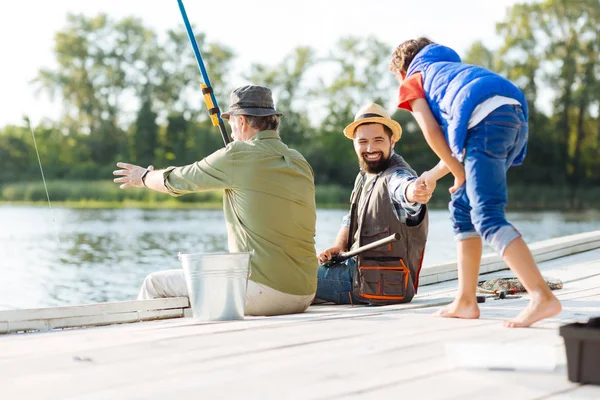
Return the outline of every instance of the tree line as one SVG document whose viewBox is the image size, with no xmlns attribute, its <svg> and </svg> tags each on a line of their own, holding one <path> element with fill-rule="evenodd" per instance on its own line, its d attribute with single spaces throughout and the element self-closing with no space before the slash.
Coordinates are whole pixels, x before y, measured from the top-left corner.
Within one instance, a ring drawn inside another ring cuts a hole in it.
<svg viewBox="0 0 600 400">
<path fill-rule="evenodd" d="M 68 15 L 65 28 L 56 34 L 54 49 L 57 67 L 41 69 L 33 83 L 35 88 L 63 105 L 64 113 L 56 120 L 45 120 L 33 127 L 46 178 L 50 180 L 107 180 L 117 160 L 125 160 L 142 165 L 183 165 L 200 159 L 223 146 L 218 130 L 211 125 L 199 89 L 200 76 L 184 28 L 177 28 L 160 35 L 134 17 L 117 20 L 102 13 L 96 16 Z M 600 2 L 596 0 L 547 0 L 540 2 L 526 2 L 512 6 L 496 28 L 502 44 L 497 48 L 487 48 L 480 42 L 474 42 L 463 57 L 464 61 L 490 68 L 515 82 L 526 94 L 530 111 L 530 135 L 527 158 L 523 167 L 512 169 L 509 174 L 509 184 L 521 187 L 561 187 L 570 204 L 577 204 L 578 194 L 595 190 L 600 182 L 600 146 Z M 344 37 L 324 56 L 309 47 L 296 47 L 277 65 L 253 64 L 244 75 L 246 81 L 271 87 L 275 95 L 278 109 L 284 113 L 280 133 L 285 142 L 303 153 L 314 169 L 317 184 L 350 187 L 358 170 L 352 144 L 342 136 L 342 130 L 353 118 L 354 112 L 367 101 L 375 101 L 392 110 L 388 100 L 398 88 L 393 76 L 387 69 L 389 57 L 396 43 L 386 43 L 374 37 Z M 0 129 L 0 188 L 11 183 L 41 180 L 28 120 L 21 125 L 9 125 Z M 197 39 L 221 108 L 226 108 L 235 53 L 231 47 L 208 40 L 201 32 Z M 428 147 L 411 115 L 398 109 L 393 116 L 403 127 L 405 133 L 395 149 L 419 172 L 431 167 L 438 159 Z"/>
</svg>

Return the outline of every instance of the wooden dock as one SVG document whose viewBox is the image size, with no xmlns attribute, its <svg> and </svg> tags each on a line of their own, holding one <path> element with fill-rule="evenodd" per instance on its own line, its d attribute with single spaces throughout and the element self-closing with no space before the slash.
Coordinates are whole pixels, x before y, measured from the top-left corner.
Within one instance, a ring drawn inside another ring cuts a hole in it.
<svg viewBox="0 0 600 400">
<path fill-rule="evenodd" d="M 556 292 L 563 305 L 562 313 L 529 329 L 503 329 L 501 321 L 515 316 L 527 303 L 527 295 L 517 299 L 491 300 L 481 305 L 482 317 L 478 320 L 439 319 L 430 315 L 438 307 L 451 301 L 455 292 L 451 263 L 423 270 L 422 278 L 430 279 L 411 304 L 381 307 L 319 305 L 310 307 L 306 313 L 279 317 L 248 317 L 241 322 L 199 323 L 190 318 L 173 318 L 81 329 L 67 329 L 33 333 L 0 335 L 0 399 L 175 399 L 200 398 L 318 399 L 379 397 L 421 399 L 600 399 L 600 386 L 580 385 L 567 381 L 563 341 L 557 332 L 560 325 L 574 321 L 585 322 L 591 317 L 600 315 L 600 234 L 595 232 L 532 245 L 537 258 L 548 257 L 540 265 L 544 276 L 562 279 L 565 288 Z M 185 299 L 169 299 L 169 313 L 152 303 L 128 302 L 89 306 L 61 308 L 62 315 L 47 310 L 0 311 L 0 328 L 7 332 L 18 330 L 16 324 L 44 329 L 81 324 L 103 324 L 97 315 L 106 315 L 105 322 L 117 314 L 123 314 L 120 322 L 177 316 L 185 312 Z M 478 345 L 515 351 L 512 365 L 516 370 L 490 370 L 494 360 L 472 369 L 460 367 L 465 361 L 448 350 L 460 346 Z M 526 372 L 528 357 L 542 349 L 557 365 L 543 364 Z M 484 261 L 483 271 L 495 271 L 503 267 L 491 256 Z M 506 276 L 508 271 L 499 271 L 485 277 Z M 130 304 L 119 313 L 116 304 Z"/>
</svg>

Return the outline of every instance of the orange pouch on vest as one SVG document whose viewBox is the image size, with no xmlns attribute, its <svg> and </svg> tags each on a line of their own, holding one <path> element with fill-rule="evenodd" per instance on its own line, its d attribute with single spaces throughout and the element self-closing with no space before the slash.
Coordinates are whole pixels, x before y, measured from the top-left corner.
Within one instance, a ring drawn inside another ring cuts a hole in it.
<svg viewBox="0 0 600 400">
<path fill-rule="evenodd" d="M 401 258 L 398 265 L 360 265 L 358 269 L 358 287 L 360 296 L 374 303 L 394 303 L 403 302 L 412 299 L 414 292 L 411 286 L 412 284 L 409 270 Z"/>
</svg>

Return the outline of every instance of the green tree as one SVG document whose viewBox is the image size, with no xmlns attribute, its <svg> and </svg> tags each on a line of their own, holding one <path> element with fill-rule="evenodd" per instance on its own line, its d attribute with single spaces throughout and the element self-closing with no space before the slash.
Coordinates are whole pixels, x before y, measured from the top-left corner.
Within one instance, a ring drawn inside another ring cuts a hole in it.
<svg viewBox="0 0 600 400">
<path fill-rule="evenodd" d="M 0 133 L 0 183 L 9 183 L 22 181 L 31 179 L 33 175 L 32 165 L 37 165 L 33 162 L 38 162 L 31 157 L 34 151 L 32 144 L 31 134 L 25 128 L 14 126 L 6 126 Z"/>
<path fill-rule="evenodd" d="M 487 48 L 485 46 L 481 41 L 475 41 L 467 51 L 465 57 L 463 57 L 463 61 L 471 64 L 478 65 L 493 71 L 498 71 L 498 61 L 495 56 L 493 52 Z"/>
<path fill-rule="evenodd" d="M 521 174 L 521 179 L 536 178 L 549 174 L 552 183 L 567 182 L 574 189 L 590 179 L 589 166 L 598 146 L 591 111 L 599 102 L 597 77 L 598 73 L 598 55 L 600 19 L 600 5 L 597 0 L 547 0 L 542 2 L 518 4 L 510 9 L 507 19 L 496 27 L 505 40 L 499 52 L 505 73 L 523 89 L 528 99 L 530 108 L 530 156 L 526 162 L 530 167 L 526 174 Z M 538 111 L 537 102 L 539 95 L 539 86 L 543 81 L 554 90 L 553 111 L 550 119 Z M 531 174 L 533 166 L 537 167 L 537 173 Z"/>
<path fill-rule="evenodd" d="M 313 49 L 306 47 L 298 47 L 285 57 L 281 63 L 274 67 L 256 64 L 251 66 L 251 71 L 246 78 L 251 82 L 269 87 L 273 92 L 277 102 L 276 108 L 283 113 L 280 129 L 281 135 L 288 145 L 303 150 L 308 145 L 311 129 L 306 106 L 311 97 L 305 78 L 311 67 L 315 65 L 315 53 Z"/>
<path fill-rule="evenodd" d="M 389 93 L 393 91 L 396 85 L 393 75 L 388 69 L 391 46 L 373 37 L 362 38 L 348 37 L 340 40 L 336 45 L 327 60 L 334 70 L 333 79 L 329 84 L 325 78 L 319 86 L 324 87 L 322 94 L 329 102 L 330 112 L 337 112 L 347 110 L 355 111 L 365 103 L 370 101 L 385 105 L 385 100 Z M 349 117 L 354 113 L 350 113 Z"/>
<path fill-rule="evenodd" d="M 149 87 L 142 100 L 142 105 L 138 113 L 135 126 L 133 145 L 133 158 L 135 162 L 141 165 L 149 165 L 153 163 L 155 159 L 155 152 L 158 141 L 158 134 L 157 113 L 152 110 L 152 100 Z"/>
</svg>

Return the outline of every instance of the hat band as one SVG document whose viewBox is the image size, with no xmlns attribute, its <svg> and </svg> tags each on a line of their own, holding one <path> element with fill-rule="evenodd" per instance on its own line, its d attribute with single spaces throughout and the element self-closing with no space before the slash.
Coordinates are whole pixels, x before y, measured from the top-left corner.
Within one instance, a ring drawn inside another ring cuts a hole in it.
<svg viewBox="0 0 600 400">
<path fill-rule="evenodd" d="M 265 106 L 259 106 L 241 103 L 236 103 L 229 108 L 234 109 L 241 109 L 239 108 L 248 109 L 274 109 L 274 107 L 273 105 Z"/>
<path fill-rule="evenodd" d="M 372 113 L 362 114 L 358 119 L 355 120 L 370 118 L 377 117 L 382 118 L 386 118 L 383 116 L 378 114 Z"/>
</svg>

